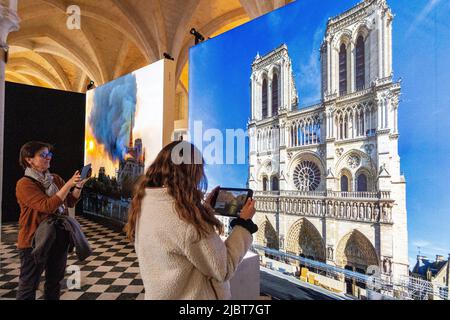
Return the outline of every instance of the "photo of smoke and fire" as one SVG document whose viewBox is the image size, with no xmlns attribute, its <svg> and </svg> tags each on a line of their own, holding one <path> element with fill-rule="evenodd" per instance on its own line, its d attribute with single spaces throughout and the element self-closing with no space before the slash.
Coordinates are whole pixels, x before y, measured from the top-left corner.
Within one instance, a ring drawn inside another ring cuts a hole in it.
<svg viewBox="0 0 450 320">
<path fill-rule="evenodd" d="M 87 92 L 85 147 L 85 164 L 92 164 L 92 178 L 86 185 L 83 200 L 83 209 L 89 213 L 108 217 L 117 220 L 124 221 L 131 197 L 134 184 L 154 158 L 162 147 L 164 66 L 160 61 L 149 66 L 115 80 L 93 90 Z"/>
</svg>

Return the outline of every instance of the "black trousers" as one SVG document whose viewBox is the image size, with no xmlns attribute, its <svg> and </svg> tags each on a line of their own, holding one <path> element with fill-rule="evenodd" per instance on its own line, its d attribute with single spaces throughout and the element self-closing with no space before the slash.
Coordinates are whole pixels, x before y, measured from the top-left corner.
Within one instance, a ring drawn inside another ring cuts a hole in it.
<svg viewBox="0 0 450 320">
<path fill-rule="evenodd" d="M 39 285 L 43 271 L 45 270 L 44 300 L 59 300 L 61 287 L 60 283 L 64 279 L 67 262 L 68 249 L 69 245 L 69 234 L 67 231 L 57 228 L 57 233 L 55 242 L 50 250 L 46 264 L 36 264 L 35 261 L 31 255 L 32 248 L 19 250 L 20 259 L 21 263 L 19 281 L 19 285 L 16 298 L 18 300 L 36 300 L 36 291 Z"/>
</svg>

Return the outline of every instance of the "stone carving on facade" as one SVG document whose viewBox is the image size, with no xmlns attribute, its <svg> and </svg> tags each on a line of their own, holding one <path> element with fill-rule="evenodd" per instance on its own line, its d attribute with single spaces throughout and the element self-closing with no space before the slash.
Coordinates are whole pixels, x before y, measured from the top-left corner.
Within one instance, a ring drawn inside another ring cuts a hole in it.
<svg viewBox="0 0 450 320">
<path fill-rule="evenodd" d="M 359 167 L 361 163 L 361 158 L 357 155 L 350 155 L 347 161 L 348 166 L 352 169 L 355 169 Z"/>
<path fill-rule="evenodd" d="M 337 148 L 336 151 L 336 155 L 339 157 L 341 157 L 344 151 L 344 149 L 342 148 Z"/>
<path fill-rule="evenodd" d="M 379 208 L 377 207 L 375 207 L 374 212 L 374 220 L 378 222 L 379 220 Z"/>
<path fill-rule="evenodd" d="M 384 223 L 385 222 L 390 222 L 391 220 L 391 208 L 387 207 L 388 206 L 383 206 L 382 211 L 382 215 Z"/>
<path fill-rule="evenodd" d="M 387 257 L 386 256 L 383 260 L 383 273 L 388 274 L 390 275 L 392 272 L 392 262 L 391 258 Z"/>
<path fill-rule="evenodd" d="M 367 144 L 363 146 L 365 147 L 364 148 L 366 152 L 369 156 L 370 157 L 374 148 L 374 145 L 372 144 Z"/>
<path fill-rule="evenodd" d="M 359 211 L 358 215 L 359 219 L 363 220 L 364 219 L 365 221 L 364 212 L 364 208 L 362 204 L 361 203 L 359 207 Z"/>
<path fill-rule="evenodd" d="M 280 249 L 284 249 L 285 247 L 284 235 L 280 235 L 279 239 L 279 243 Z"/>
<path fill-rule="evenodd" d="M 321 158 L 324 158 L 325 154 L 326 154 L 325 147 L 322 146 L 318 148 L 318 153 Z"/>
<path fill-rule="evenodd" d="M 333 175 L 332 170 L 333 169 L 329 168 L 327 170 L 327 178 L 334 178 L 334 173 Z"/>
<path fill-rule="evenodd" d="M 367 208 L 367 213 L 370 218 L 372 218 L 372 210 L 370 204 Z"/>
<path fill-rule="evenodd" d="M 330 260 L 334 260 L 334 250 L 332 246 L 329 246 L 327 250 L 327 259 Z"/>
<path fill-rule="evenodd" d="M 379 176 L 390 176 L 389 172 L 387 171 L 386 166 L 387 166 L 386 163 L 383 163 L 380 167 Z"/>
</svg>

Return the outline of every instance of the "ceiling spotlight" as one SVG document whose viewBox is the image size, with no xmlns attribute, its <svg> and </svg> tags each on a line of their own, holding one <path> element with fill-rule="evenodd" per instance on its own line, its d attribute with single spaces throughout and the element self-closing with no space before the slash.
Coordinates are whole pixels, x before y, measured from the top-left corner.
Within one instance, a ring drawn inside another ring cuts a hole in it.
<svg viewBox="0 0 450 320">
<path fill-rule="evenodd" d="M 94 88 L 95 86 L 95 85 L 94 81 L 91 80 L 87 86 L 87 90 L 90 90 Z"/>
<path fill-rule="evenodd" d="M 163 58 L 174 61 L 174 58 L 169 54 L 165 52 L 164 52 L 163 56 L 165 57 Z"/>
<path fill-rule="evenodd" d="M 202 34 L 201 34 L 194 28 L 193 27 L 190 31 L 190 35 L 191 33 L 195 38 L 195 43 L 196 45 L 201 42 L 205 40 L 205 39 Z"/>
</svg>

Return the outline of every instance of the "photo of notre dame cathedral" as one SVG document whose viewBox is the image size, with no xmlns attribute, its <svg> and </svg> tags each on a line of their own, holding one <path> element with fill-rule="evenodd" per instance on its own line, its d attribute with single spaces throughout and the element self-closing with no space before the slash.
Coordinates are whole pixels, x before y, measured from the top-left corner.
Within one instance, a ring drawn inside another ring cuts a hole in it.
<svg viewBox="0 0 450 320">
<path fill-rule="evenodd" d="M 364 1 L 340 15 L 329 20 L 320 50 L 322 94 L 321 103 L 304 108 L 298 108 L 302 96 L 297 92 L 291 62 L 296 57 L 290 56 L 287 45 L 282 45 L 264 56 L 257 55 L 252 65 L 251 84 L 251 118 L 248 125 L 250 140 L 248 187 L 254 190 L 257 203 L 256 222 L 260 228 L 253 241 L 260 245 L 365 274 L 369 266 L 378 266 L 385 276 L 408 276 L 408 246 L 405 177 L 401 174 L 398 150 L 398 111 L 401 83 L 393 80 L 392 61 L 392 27 L 393 15 L 385 0 L 375 1 Z"/>
</svg>

